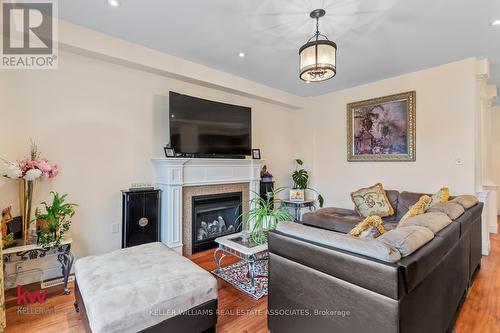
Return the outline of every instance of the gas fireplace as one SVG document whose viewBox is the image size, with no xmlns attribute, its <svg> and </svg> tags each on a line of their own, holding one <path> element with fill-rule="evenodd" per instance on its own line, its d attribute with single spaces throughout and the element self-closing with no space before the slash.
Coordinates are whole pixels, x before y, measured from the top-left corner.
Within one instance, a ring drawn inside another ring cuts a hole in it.
<svg viewBox="0 0 500 333">
<path fill-rule="evenodd" d="M 215 238 L 241 231 L 242 197 L 242 192 L 235 192 L 233 193 L 226 193 L 206 195 L 192 197 L 192 252 L 194 253 L 215 247 Z"/>
</svg>

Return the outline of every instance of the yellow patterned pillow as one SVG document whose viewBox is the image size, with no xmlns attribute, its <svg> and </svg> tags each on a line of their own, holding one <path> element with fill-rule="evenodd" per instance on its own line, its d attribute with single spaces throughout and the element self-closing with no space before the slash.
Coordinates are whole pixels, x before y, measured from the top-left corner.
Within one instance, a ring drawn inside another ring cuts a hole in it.
<svg viewBox="0 0 500 333">
<path fill-rule="evenodd" d="M 356 225 L 348 234 L 357 237 L 368 237 L 375 238 L 379 236 L 384 233 L 385 233 L 385 229 L 382 225 L 382 221 L 381 217 L 373 215 L 375 216 L 370 216 L 366 218 L 361 222 Z"/>
<path fill-rule="evenodd" d="M 419 201 L 412 206 L 410 208 L 406 214 L 402 217 L 399 223 L 403 222 L 407 219 L 411 217 L 419 215 L 424 213 L 432 199 L 427 195 L 423 195 L 425 196 L 420 197 Z"/>
<path fill-rule="evenodd" d="M 367 188 L 363 188 L 351 193 L 351 197 L 357 211 L 360 216 L 364 217 L 368 217 L 374 215 L 378 216 L 383 217 L 394 215 L 394 210 L 391 204 L 381 183 L 379 183 Z"/>
<path fill-rule="evenodd" d="M 449 188 L 447 187 L 442 187 L 441 189 L 432 195 L 431 200 L 428 205 L 427 204 L 426 210 L 439 203 L 443 203 L 448 202 L 449 198 Z"/>
</svg>

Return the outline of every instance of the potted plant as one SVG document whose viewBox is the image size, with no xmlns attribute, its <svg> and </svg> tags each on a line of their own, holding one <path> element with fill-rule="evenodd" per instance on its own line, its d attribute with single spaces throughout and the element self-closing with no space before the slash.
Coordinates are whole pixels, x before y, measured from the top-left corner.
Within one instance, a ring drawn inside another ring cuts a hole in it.
<svg viewBox="0 0 500 333">
<path fill-rule="evenodd" d="M 294 184 L 293 188 L 290 193 L 291 193 L 291 200 L 292 196 L 299 199 L 302 195 L 302 201 L 304 197 L 304 191 L 309 190 L 313 191 L 318 194 L 317 199 L 320 207 L 323 207 L 324 201 L 323 196 L 314 189 L 308 187 L 309 174 L 308 171 L 302 168 L 304 162 L 300 159 L 296 159 L 296 170 L 292 174 L 292 179 Z"/>
<path fill-rule="evenodd" d="M 38 207 L 35 212 L 36 221 L 37 225 L 38 243 L 43 246 L 59 246 L 64 235 L 68 231 L 71 224 L 71 219 L 75 213 L 74 208 L 78 205 L 71 203 L 67 203 L 66 198 L 67 194 L 61 195 L 55 192 L 51 192 L 53 199 L 50 205 L 45 202 L 40 203 L 45 208 L 43 213 Z"/>
<path fill-rule="evenodd" d="M 282 221 L 292 221 L 293 217 L 281 206 L 282 200 L 277 198 L 277 195 L 286 188 L 278 188 L 268 193 L 265 199 L 261 197 L 256 193 L 256 197 L 249 201 L 251 209 L 249 211 L 242 214 L 243 232 L 243 239 L 248 238 L 249 237 L 255 244 L 264 244 L 267 240 L 267 234 L 269 230 L 275 229 L 278 223 Z"/>
</svg>

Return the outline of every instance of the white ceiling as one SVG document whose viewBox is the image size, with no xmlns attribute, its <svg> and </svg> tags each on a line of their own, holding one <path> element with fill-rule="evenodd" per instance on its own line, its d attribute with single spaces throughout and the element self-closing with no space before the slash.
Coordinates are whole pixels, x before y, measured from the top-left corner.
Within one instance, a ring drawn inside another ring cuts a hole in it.
<svg viewBox="0 0 500 333">
<path fill-rule="evenodd" d="M 120 0 L 120 7 L 111 7 L 106 0 L 60 0 L 59 12 L 62 19 L 117 37 L 302 96 L 313 96 L 473 56 L 488 58 L 491 62 L 492 82 L 500 86 L 500 26 L 492 27 L 488 23 L 500 17 L 500 0 L 310 0 Z M 298 77 L 298 48 L 314 33 L 314 23 L 307 14 L 314 8 L 324 8 L 328 14 L 320 21 L 320 31 L 338 44 L 337 76 L 326 82 L 305 84 Z M 241 50 L 247 55 L 243 58 L 236 56 Z"/>
</svg>

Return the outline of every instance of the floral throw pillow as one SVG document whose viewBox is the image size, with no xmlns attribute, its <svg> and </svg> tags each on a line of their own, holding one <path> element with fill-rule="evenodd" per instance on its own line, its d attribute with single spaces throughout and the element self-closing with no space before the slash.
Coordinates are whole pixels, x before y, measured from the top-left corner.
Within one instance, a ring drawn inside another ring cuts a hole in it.
<svg viewBox="0 0 500 333">
<path fill-rule="evenodd" d="M 391 204 L 381 183 L 379 183 L 367 188 L 363 188 L 351 193 L 351 197 L 357 211 L 360 216 L 364 217 L 368 217 L 374 215 L 381 217 L 385 217 L 389 216 L 394 215 L 394 210 Z"/>
<path fill-rule="evenodd" d="M 348 234 L 355 237 L 366 238 L 376 238 L 386 232 L 383 226 L 381 217 L 377 216 L 369 216 L 355 226 Z"/>
<path fill-rule="evenodd" d="M 443 203 L 448 202 L 449 198 L 449 189 L 448 187 L 444 187 L 435 193 L 430 197 L 430 201 L 426 207 L 425 210 L 426 210 L 439 203 Z"/>
</svg>

